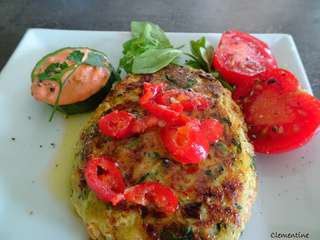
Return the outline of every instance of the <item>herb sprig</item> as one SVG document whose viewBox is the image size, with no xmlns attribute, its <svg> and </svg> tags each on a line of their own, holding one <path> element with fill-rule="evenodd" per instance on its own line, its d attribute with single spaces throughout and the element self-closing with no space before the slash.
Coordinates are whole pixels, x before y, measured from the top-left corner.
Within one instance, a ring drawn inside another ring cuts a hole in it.
<svg viewBox="0 0 320 240">
<path fill-rule="evenodd" d="M 57 82 L 59 90 L 49 118 L 49 121 L 52 121 L 55 113 L 58 109 L 59 102 L 61 97 L 62 90 L 66 83 L 68 82 L 72 75 L 81 65 L 86 64 L 96 67 L 106 67 L 106 59 L 100 54 L 96 52 L 90 51 L 85 57 L 85 54 L 79 50 L 75 50 L 68 55 L 67 59 L 73 63 L 69 64 L 65 61 L 61 63 L 53 63 L 48 66 L 43 72 L 38 75 L 40 81 L 47 80 Z M 63 80 L 66 73 L 67 75 Z"/>
<path fill-rule="evenodd" d="M 215 71 L 212 67 L 213 65 L 214 49 L 212 45 L 204 38 L 206 37 L 201 37 L 201 38 L 195 41 L 194 40 L 190 41 L 191 54 L 187 53 L 185 53 L 190 59 L 186 61 L 187 65 L 197 69 L 201 69 L 207 72 L 212 74 L 216 79 L 220 81 L 223 86 L 233 92 L 234 88 L 234 87 L 225 81 L 223 79 L 220 75 L 219 72 Z"/>
<path fill-rule="evenodd" d="M 153 73 L 161 69 L 171 63 L 175 61 L 178 57 L 182 55 L 182 50 L 173 47 L 169 40 L 162 29 L 158 25 L 148 22 L 143 22 L 133 21 L 131 24 L 131 32 L 132 38 L 123 44 L 123 56 L 120 60 L 119 67 L 123 69 L 128 73 L 144 74 L 149 73 Z"/>
</svg>

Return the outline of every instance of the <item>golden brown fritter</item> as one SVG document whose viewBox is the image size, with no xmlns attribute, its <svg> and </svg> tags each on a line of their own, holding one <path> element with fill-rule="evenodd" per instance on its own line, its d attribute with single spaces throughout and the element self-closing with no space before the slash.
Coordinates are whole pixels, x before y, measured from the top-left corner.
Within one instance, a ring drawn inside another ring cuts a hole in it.
<svg viewBox="0 0 320 240">
<path fill-rule="evenodd" d="M 222 87 L 221 83 L 210 75 L 199 70 L 171 65 L 156 73 L 145 75 L 130 75 L 116 85 L 104 101 L 98 108 L 81 135 L 75 160 L 74 171 L 72 178 L 72 202 L 77 212 L 83 220 L 92 239 L 115 239 L 119 240 L 152 239 L 182 239 L 187 240 L 196 239 L 233 240 L 238 239 L 249 217 L 252 204 L 256 194 L 256 177 L 252 146 L 247 140 L 246 129 L 240 109 L 232 100 L 230 92 Z M 168 89 L 175 88 L 181 88 L 199 93 L 210 100 L 210 107 L 204 111 L 195 110 L 190 114 L 199 119 L 214 118 L 219 120 L 224 126 L 224 134 L 219 141 L 211 145 L 207 160 L 195 165 L 184 165 L 173 160 L 161 141 L 158 127 L 152 128 L 142 134 L 121 140 L 116 140 L 103 136 L 97 128 L 97 122 L 101 116 L 115 110 L 125 110 L 139 117 L 148 114 L 139 106 L 139 97 L 143 94 L 143 82 L 157 83 L 164 82 L 168 83 Z M 98 200 L 95 195 L 88 187 L 84 178 L 83 170 L 89 155 L 112 157 L 118 164 L 128 186 L 147 181 L 156 181 L 170 187 L 175 193 L 179 200 L 179 208 L 174 214 L 167 216 L 155 209 L 131 204 L 125 201 L 116 206 Z"/>
</svg>

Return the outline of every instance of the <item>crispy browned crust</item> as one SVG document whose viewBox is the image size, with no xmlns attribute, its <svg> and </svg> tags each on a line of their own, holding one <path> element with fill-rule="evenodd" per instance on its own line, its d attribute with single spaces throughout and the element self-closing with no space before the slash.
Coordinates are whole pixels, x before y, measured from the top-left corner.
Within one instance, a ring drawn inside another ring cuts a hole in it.
<svg viewBox="0 0 320 240">
<path fill-rule="evenodd" d="M 170 66 L 154 74 L 146 75 L 130 75 L 115 86 L 104 102 L 100 105 L 81 135 L 79 150 L 76 155 L 75 168 L 72 178 L 72 201 L 78 213 L 87 225 L 88 232 L 92 239 L 164 239 L 166 233 L 171 233 L 181 237 L 187 228 L 192 230 L 193 239 L 238 239 L 250 214 L 250 210 L 255 198 L 256 190 L 256 176 L 254 167 L 252 146 L 248 141 L 246 135 L 246 129 L 240 109 L 232 100 L 229 91 L 223 88 L 221 84 L 209 74 L 189 68 L 174 66 Z M 174 161 L 161 142 L 158 128 L 154 128 L 141 135 L 122 140 L 113 140 L 100 134 L 97 128 L 97 120 L 106 113 L 118 109 L 122 109 L 141 117 L 147 113 L 140 108 L 138 100 L 142 93 L 144 81 L 153 83 L 166 82 L 169 88 L 182 88 L 202 94 L 210 100 L 210 107 L 204 111 L 194 111 L 191 115 L 200 119 L 211 118 L 218 119 L 224 126 L 224 135 L 217 143 L 212 145 L 207 159 L 199 164 L 187 166 Z M 117 162 L 126 182 L 127 186 L 131 186 L 142 180 L 147 181 L 151 180 L 160 182 L 168 186 L 175 192 L 179 199 L 179 208 L 173 215 L 167 216 L 149 207 L 142 207 L 124 202 L 115 207 L 97 200 L 93 192 L 89 190 L 83 177 L 83 167 L 90 155 L 111 157 Z"/>
</svg>

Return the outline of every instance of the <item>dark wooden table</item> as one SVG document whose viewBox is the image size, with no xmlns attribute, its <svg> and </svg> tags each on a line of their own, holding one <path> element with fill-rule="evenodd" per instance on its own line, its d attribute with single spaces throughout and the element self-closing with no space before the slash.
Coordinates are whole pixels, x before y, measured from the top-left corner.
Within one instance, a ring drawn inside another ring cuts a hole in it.
<svg viewBox="0 0 320 240">
<path fill-rule="evenodd" d="M 279 1 L 261 0 L 184 0 L 81 0 L 0 0 L 0 70 L 4 65 L 13 51 L 27 28 L 35 27 L 69 29 L 98 30 L 129 30 L 129 24 L 131 20 L 148 20 L 160 24 L 166 31 L 195 32 L 221 32 L 231 27 L 250 32 L 273 33 L 288 33 L 292 35 L 296 43 L 311 83 L 315 95 L 320 98 L 320 0 L 283 0 Z"/>
</svg>

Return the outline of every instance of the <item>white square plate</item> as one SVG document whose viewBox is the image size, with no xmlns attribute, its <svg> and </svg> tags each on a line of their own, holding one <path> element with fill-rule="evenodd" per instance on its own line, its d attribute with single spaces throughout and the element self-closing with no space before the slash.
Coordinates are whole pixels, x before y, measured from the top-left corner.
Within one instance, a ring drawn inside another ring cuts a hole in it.
<svg viewBox="0 0 320 240">
<path fill-rule="evenodd" d="M 25 35 L 9 61 L 0 74 L 0 233 L 0 239 L 7 240 L 25 239 L 23 240 L 52 239 L 71 240 L 88 239 L 80 220 L 74 213 L 68 199 L 69 178 L 72 162 L 72 150 L 81 129 L 89 114 L 70 117 L 66 120 L 62 114 L 56 114 L 53 122 L 48 122 L 50 110 L 48 106 L 35 102 L 30 95 L 30 73 L 36 62 L 44 55 L 59 48 L 70 46 L 84 46 L 94 48 L 106 52 L 113 64 L 117 66 L 122 50 L 122 43 L 131 37 L 127 32 L 68 31 L 63 30 L 30 29 Z M 286 154 L 257 157 L 257 169 L 259 177 L 259 187 L 258 198 L 253 210 L 252 217 L 242 237 L 243 240 L 270 240 L 272 232 L 289 233 L 309 233 L 309 239 L 320 240 L 319 220 L 320 212 L 320 173 L 320 161 L 319 134 L 303 147 Z M 267 42 L 270 46 L 280 66 L 291 70 L 300 80 L 303 87 L 311 92 L 307 77 L 292 37 L 284 34 L 257 34 L 256 36 Z M 185 50 L 188 50 L 189 41 L 204 36 L 216 46 L 221 34 L 197 33 L 167 33 L 169 37 L 175 46 L 185 45 Z"/>
</svg>

